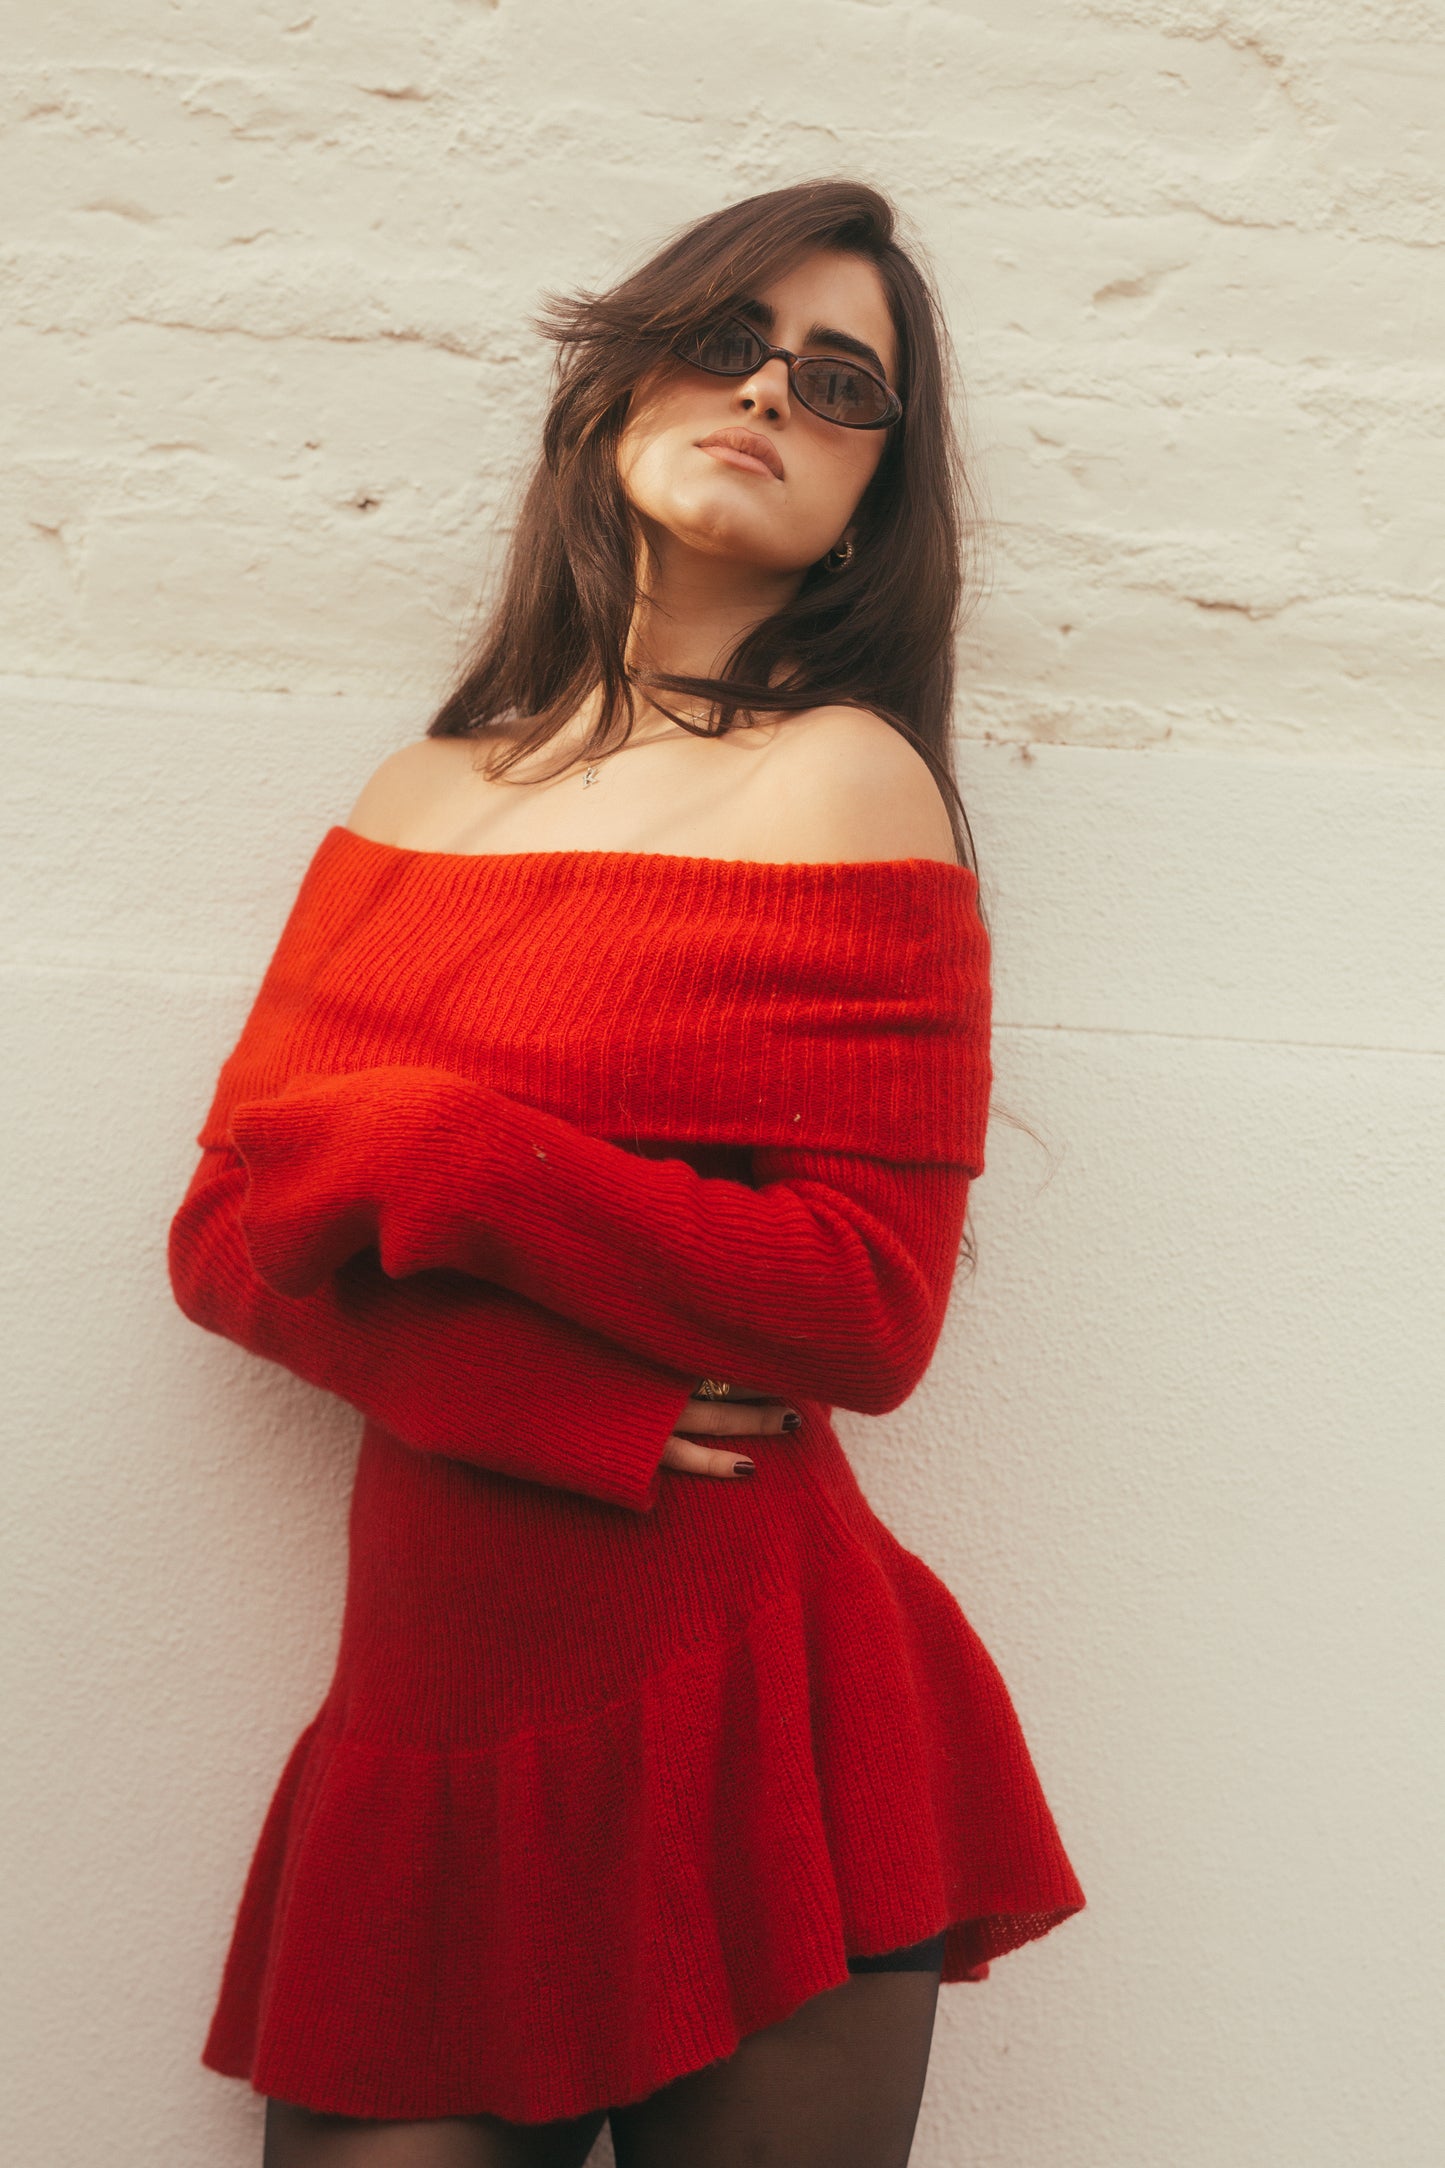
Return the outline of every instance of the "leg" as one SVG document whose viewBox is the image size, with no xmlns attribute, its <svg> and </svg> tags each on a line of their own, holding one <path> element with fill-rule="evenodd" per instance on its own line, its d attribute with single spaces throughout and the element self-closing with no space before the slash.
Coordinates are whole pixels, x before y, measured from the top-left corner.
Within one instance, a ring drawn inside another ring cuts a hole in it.
<svg viewBox="0 0 1445 2168">
<path fill-rule="evenodd" d="M 745 2037 L 731 2056 L 686 2075 L 640 2101 L 611 2109 L 611 2129 L 618 2168 L 789 2168 L 906 2168 L 922 2097 L 940 1983 L 936 1970 L 868 1970 L 812 1998 L 782 2021 Z"/>
<path fill-rule="evenodd" d="M 606 2119 L 605 2109 L 579 2118 L 533 2125 L 516 2124 L 486 2115 L 419 2121 L 385 2121 L 321 2114 L 273 2098 L 266 2102 L 263 2168 L 582 2168 Z"/>
</svg>

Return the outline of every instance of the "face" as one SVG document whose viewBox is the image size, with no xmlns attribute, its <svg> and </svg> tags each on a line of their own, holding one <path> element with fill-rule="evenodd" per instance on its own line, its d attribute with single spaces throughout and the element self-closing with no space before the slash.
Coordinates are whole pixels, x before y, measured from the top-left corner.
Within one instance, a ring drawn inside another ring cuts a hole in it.
<svg viewBox="0 0 1445 2168">
<path fill-rule="evenodd" d="M 720 377 L 671 357 L 638 384 L 619 446 L 619 475 L 656 555 L 664 559 L 681 549 L 772 575 L 800 575 L 848 535 L 855 510 L 885 451 L 891 431 L 842 428 L 813 413 L 793 396 L 785 362 L 769 358 L 747 377 Z M 837 341 L 839 332 L 873 350 L 889 383 L 896 384 L 897 342 L 882 280 L 870 260 L 822 249 L 759 289 L 737 311 L 771 343 L 801 354 L 864 359 Z M 744 432 L 742 448 L 714 441 L 719 432 Z"/>
</svg>

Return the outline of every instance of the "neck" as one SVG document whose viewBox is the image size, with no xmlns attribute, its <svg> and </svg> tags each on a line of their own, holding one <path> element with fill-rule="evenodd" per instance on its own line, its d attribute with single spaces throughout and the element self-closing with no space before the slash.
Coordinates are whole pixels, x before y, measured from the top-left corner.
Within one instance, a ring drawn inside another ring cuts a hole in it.
<svg viewBox="0 0 1445 2168">
<path fill-rule="evenodd" d="M 715 676 L 738 639 L 789 601 L 801 584 L 802 572 L 778 570 L 693 550 L 668 533 L 649 529 L 646 535 L 645 569 L 628 636 L 627 661 L 634 668 L 678 675 Z"/>
</svg>

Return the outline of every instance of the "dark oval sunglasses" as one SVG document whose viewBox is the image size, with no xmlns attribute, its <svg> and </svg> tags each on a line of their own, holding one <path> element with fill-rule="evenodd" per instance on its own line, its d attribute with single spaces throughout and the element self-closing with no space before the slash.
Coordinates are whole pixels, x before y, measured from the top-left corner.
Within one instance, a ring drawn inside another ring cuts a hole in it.
<svg viewBox="0 0 1445 2168">
<path fill-rule="evenodd" d="M 884 380 L 856 361 L 799 355 L 769 343 L 743 319 L 735 317 L 684 335 L 671 349 L 679 358 L 714 375 L 737 378 L 751 374 L 768 359 L 783 358 L 793 393 L 807 410 L 840 427 L 871 430 L 887 427 L 899 419 L 903 410 L 900 398 Z"/>
</svg>

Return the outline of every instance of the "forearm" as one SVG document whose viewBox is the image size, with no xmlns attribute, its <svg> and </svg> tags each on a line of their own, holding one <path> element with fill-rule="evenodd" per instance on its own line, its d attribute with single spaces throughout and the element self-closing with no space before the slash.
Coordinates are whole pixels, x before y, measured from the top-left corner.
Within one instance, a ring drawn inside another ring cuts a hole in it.
<svg viewBox="0 0 1445 2168">
<path fill-rule="evenodd" d="M 469 1080 L 424 1070 L 384 1069 L 357 1073 L 236 1108 L 231 1132 L 253 1173 L 243 1221 L 258 1269 L 277 1286 L 303 1287 L 366 1244 L 375 1244 L 384 1270 L 399 1279 L 442 1266 L 499 1284 L 644 1356 L 690 1374 L 742 1372 L 771 1391 L 870 1413 L 887 1412 L 913 1391 L 931 1357 L 947 1306 L 969 1185 L 963 1168 L 947 1164 L 904 1166 L 847 1155 L 761 1150 L 754 1155 L 760 1186 L 701 1175 L 682 1159 L 649 1160 Z"/>
<path fill-rule="evenodd" d="M 402 1282 L 386 1276 L 375 1256 L 360 1252 L 303 1298 L 278 1293 L 257 1274 L 240 1221 L 248 1176 L 236 1153 L 228 1148 L 205 1152 L 168 1234 L 168 1267 L 175 1298 L 187 1317 L 346 1401 L 409 1445 L 644 1512 L 655 1503 L 662 1451 L 696 1381 L 597 1337 L 514 1292 L 439 1269 Z"/>
</svg>

